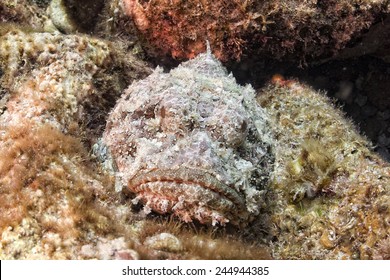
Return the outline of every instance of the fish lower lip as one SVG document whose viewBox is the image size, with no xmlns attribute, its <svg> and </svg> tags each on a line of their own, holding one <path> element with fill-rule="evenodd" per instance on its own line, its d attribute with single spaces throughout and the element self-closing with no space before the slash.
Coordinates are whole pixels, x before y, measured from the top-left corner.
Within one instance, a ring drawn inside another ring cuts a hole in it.
<svg viewBox="0 0 390 280">
<path fill-rule="evenodd" d="M 135 176 L 128 181 L 128 188 L 137 195 L 136 201 L 140 200 L 149 207 L 155 211 L 163 214 L 172 212 L 181 218 L 183 221 L 188 222 L 194 218 L 203 223 L 219 223 L 223 224 L 228 221 L 235 223 L 236 219 L 241 220 L 246 214 L 245 199 L 234 188 L 223 183 L 216 179 L 213 175 L 202 170 L 189 168 L 180 168 L 176 169 L 156 169 L 141 173 Z"/>
<path fill-rule="evenodd" d="M 175 185 L 180 188 L 187 186 L 197 187 L 199 191 L 203 190 L 216 193 L 223 198 L 231 202 L 239 209 L 245 209 L 245 199 L 231 186 L 229 186 L 221 182 L 212 175 L 202 170 L 181 167 L 177 169 L 154 169 L 138 174 L 129 180 L 128 186 L 131 191 L 135 193 L 141 193 L 147 191 L 152 186 L 160 185 L 159 189 L 154 189 L 155 195 L 165 196 L 163 186 L 171 186 Z M 173 190 L 167 190 L 166 196 L 173 198 Z M 178 191 L 177 196 L 179 196 L 181 192 L 186 190 Z"/>
</svg>

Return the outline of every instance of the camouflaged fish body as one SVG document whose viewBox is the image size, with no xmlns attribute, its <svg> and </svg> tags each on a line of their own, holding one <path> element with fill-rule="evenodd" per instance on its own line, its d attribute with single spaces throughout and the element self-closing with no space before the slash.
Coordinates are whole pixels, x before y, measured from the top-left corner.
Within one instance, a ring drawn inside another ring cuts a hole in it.
<svg viewBox="0 0 390 280">
<path fill-rule="evenodd" d="M 103 139 L 118 169 L 117 176 L 123 185 L 136 194 L 135 203 L 142 202 L 145 207 L 159 213 L 172 213 L 187 223 L 195 219 L 202 223 L 223 224 L 230 222 L 234 224 L 244 224 L 249 221 L 261 211 L 265 189 L 268 180 L 273 159 L 270 134 L 267 128 L 267 116 L 264 110 L 256 103 L 254 90 L 249 86 L 243 87 L 237 84 L 235 80 L 212 54 L 208 52 L 180 65 L 168 73 L 164 73 L 159 67 L 147 78 L 131 85 L 120 99 L 109 117 Z"/>
</svg>

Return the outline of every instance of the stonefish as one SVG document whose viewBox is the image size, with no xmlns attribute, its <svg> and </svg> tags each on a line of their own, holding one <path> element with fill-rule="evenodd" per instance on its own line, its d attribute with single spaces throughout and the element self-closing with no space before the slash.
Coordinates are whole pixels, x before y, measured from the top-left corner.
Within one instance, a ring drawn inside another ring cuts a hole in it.
<svg viewBox="0 0 390 280">
<path fill-rule="evenodd" d="M 244 87 L 237 84 L 234 78 L 209 51 L 183 63 L 168 73 L 164 73 L 161 68 L 157 68 L 148 78 L 134 83 L 126 90 L 109 116 L 102 140 L 116 166 L 116 176 L 125 187 L 136 195 L 133 203 L 144 203 L 144 209 L 162 214 L 171 213 L 187 223 L 196 220 L 202 223 L 215 225 L 229 223 L 240 225 L 245 224 L 259 213 L 264 204 L 264 197 L 273 162 L 271 137 L 267 124 L 267 114 L 256 102 L 254 89 L 249 85 Z"/>
</svg>

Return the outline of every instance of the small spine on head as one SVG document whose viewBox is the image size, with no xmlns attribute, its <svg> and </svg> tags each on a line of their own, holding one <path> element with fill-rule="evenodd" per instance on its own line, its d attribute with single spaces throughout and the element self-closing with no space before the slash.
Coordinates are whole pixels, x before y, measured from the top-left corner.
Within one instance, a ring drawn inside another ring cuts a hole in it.
<svg viewBox="0 0 390 280">
<path fill-rule="evenodd" d="M 210 44 L 208 40 L 206 38 L 206 49 L 207 59 L 212 59 L 212 54 Z"/>
</svg>

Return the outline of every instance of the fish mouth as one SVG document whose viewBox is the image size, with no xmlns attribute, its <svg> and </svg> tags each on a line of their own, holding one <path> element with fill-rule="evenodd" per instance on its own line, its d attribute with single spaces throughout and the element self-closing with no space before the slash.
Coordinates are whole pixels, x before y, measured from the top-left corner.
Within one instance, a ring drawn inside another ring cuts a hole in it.
<svg viewBox="0 0 390 280">
<path fill-rule="evenodd" d="M 183 221 L 190 222 L 194 218 L 202 223 L 219 223 L 223 224 L 229 221 L 233 222 L 237 219 L 236 214 L 245 212 L 246 207 L 243 195 L 236 191 L 233 186 L 230 186 L 220 181 L 213 175 L 203 170 L 195 169 L 185 167 L 181 167 L 177 169 L 153 169 L 136 175 L 128 181 L 128 186 L 131 191 L 137 194 L 136 201 L 140 200 L 145 204 L 158 213 L 173 213 L 180 217 Z"/>
</svg>

